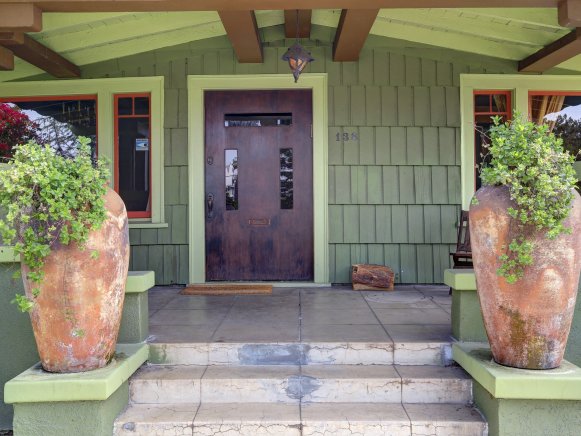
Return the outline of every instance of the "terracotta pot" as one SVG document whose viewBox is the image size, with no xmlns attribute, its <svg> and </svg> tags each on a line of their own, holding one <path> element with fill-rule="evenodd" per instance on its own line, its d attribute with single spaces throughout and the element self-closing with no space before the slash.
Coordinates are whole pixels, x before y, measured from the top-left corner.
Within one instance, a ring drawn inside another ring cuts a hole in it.
<svg viewBox="0 0 581 436">
<path fill-rule="evenodd" d="M 479 202 L 470 206 L 470 235 L 477 286 L 485 326 L 494 360 L 503 365 L 520 368 L 537 369 L 548 369 L 558 367 L 562 360 L 573 316 L 581 268 L 581 199 L 575 190 L 572 209 L 564 225 L 573 229 L 571 234 L 563 234 L 553 240 L 546 239 L 545 233 L 532 228 L 527 230 L 534 244 L 534 264 L 526 267 L 524 277 L 512 285 L 496 274 L 501 264 L 499 256 L 514 237 L 515 220 L 507 214 L 507 208 L 516 206 L 510 199 L 507 187 L 496 187 L 484 186 L 474 195 Z"/>
<path fill-rule="evenodd" d="M 40 287 L 40 294 L 30 314 L 34 333 L 43 369 L 52 372 L 79 372 L 100 368 L 108 364 L 113 357 L 120 324 L 129 260 L 129 243 L 127 213 L 123 201 L 112 189 L 105 196 L 105 206 L 108 212 L 107 217 L 100 229 L 91 233 L 85 250 L 79 250 L 76 244 L 56 246 L 48 257 L 44 268 L 45 278 L 40 285 L 26 280 L 27 266 L 22 266 L 24 287 L 27 295 L 31 299 L 31 290 Z M 90 256 L 94 249 L 100 254 L 96 260 Z"/>
</svg>

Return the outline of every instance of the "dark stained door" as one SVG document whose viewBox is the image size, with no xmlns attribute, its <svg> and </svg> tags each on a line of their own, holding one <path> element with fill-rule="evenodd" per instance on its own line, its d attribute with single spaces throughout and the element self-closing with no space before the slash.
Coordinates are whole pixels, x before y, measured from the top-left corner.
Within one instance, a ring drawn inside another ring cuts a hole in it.
<svg viewBox="0 0 581 436">
<path fill-rule="evenodd" d="M 312 92 L 308 90 L 284 91 L 211 91 L 205 93 L 205 150 L 206 276 L 208 281 L 314 280 L 313 231 L 312 130 Z"/>
</svg>

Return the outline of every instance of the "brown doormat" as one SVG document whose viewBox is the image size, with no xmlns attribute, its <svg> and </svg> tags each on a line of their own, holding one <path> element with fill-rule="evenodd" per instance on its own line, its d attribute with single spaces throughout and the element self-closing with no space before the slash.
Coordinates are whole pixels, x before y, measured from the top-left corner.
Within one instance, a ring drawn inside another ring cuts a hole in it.
<svg viewBox="0 0 581 436">
<path fill-rule="evenodd" d="M 272 285 L 266 284 L 194 284 L 186 286 L 180 293 L 183 295 L 244 295 L 267 294 L 272 294 Z"/>
</svg>

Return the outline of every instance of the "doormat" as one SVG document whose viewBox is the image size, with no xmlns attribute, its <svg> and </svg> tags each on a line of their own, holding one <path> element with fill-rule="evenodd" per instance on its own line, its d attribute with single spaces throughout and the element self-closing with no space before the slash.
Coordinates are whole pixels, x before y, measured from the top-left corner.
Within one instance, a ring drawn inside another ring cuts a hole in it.
<svg viewBox="0 0 581 436">
<path fill-rule="evenodd" d="M 268 294 L 272 294 L 272 285 L 266 284 L 194 284 L 186 286 L 180 293 L 183 295 L 247 295 Z"/>
</svg>

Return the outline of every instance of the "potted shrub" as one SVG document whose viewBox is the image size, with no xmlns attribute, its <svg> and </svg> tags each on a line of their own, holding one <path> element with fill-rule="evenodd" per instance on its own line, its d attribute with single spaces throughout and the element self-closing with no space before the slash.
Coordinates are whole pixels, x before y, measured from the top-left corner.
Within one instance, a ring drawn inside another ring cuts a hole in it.
<svg viewBox="0 0 581 436">
<path fill-rule="evenodd" d="M 16 253 L 20 254 L 25 295 L 17 295 L 15 300 L 21 309 L 29 312 L 42 365 L 45 370 L 53 372 L 77 372 L 104 367 L 113 357 L 119 328 L 129 259 L 129 245 L 127 216 L 124 204 L 118 195 L 107 187 L 108 172 L 101 162 L 92 162 L 88 139 L 80 138 L 78 150 L 72 156 L 64 157 L 48 145 L 40 145 L 33 141 L 14 147 L 13 157 L 6 169 L 0 172 L 0 206 L 5 214 L 0 220 L 0 232 L 5 242 L 13 245 Z"/>
<path fill-rule="evenodd" d="M 480 171 L 484 186 L 475 193 L 470 209 L 470 227 L 474 266 L 483 317 L 494 360 L 501 364 L 518 368 L 545 369 L 558 367 L 562 359 L 572 320 L 581 268 L 581 199 L 574 188 L 577 180 L 572 164 L 574 158 L 562 148 L 562 140 L 549 131 L 549 127 L 532 123 L 515 114 L 513 121 L 502 124 L 497 117 L 490 131 L 490 163 Z"/>
</svg>

